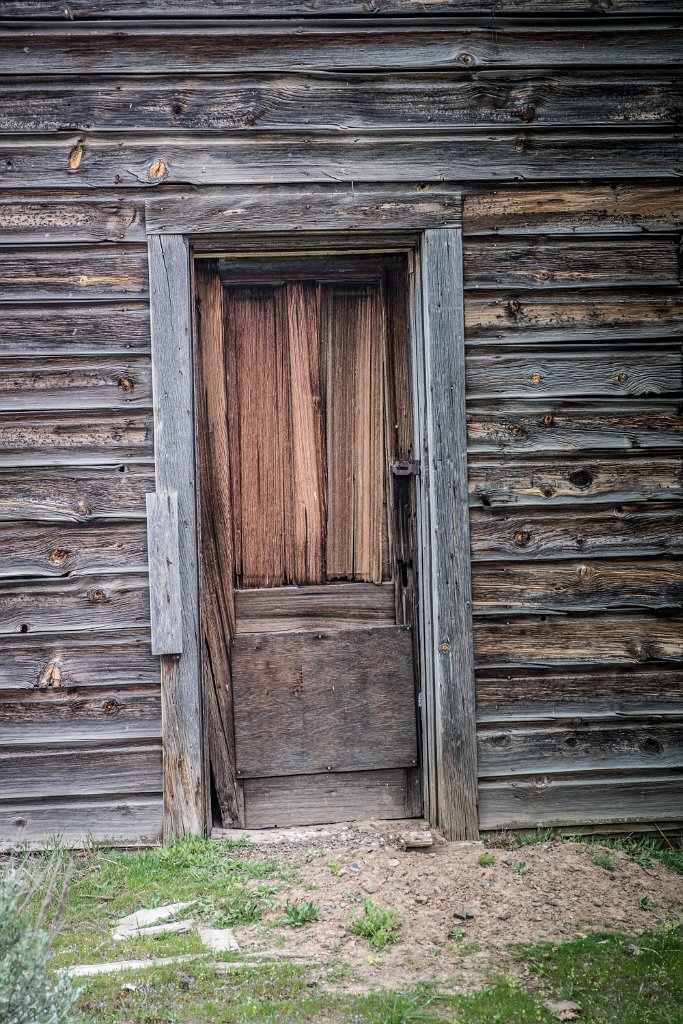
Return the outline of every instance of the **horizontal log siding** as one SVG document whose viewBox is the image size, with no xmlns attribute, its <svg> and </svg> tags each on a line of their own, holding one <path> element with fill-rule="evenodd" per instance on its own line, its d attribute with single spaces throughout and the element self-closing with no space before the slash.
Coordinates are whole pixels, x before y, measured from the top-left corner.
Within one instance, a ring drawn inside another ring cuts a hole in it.
<svg viewBox="0 0 683 1024">
<path fill-rule="evenodd" d="M 683 757 L 683 678 L 681 538 L 683 507 L 681 487 L 681 295 L 676 260 L 665 270 L 667 244 L 680 245 L 681 205 L 679 192 L 593 186 L 582 189 L 526 188 L 471 193 L 464 208 L 471 519 L 481 825 L 485 829 L 557 824 L 602 824 L 674 819 Z M 658 250 L 652 261 L 636 258 L 645 238 Z"/>
<path fill-rule="evenodd" d="M 85 832 L 125 843 L 155 840 L 161 831 L 158 663 L 149 647 L 144 494 L 154 489 L 145 203 L 165 197 L 149 221 L 157 227 L 186 210 L 187 195 L 205 197 L 207 211 L 245 209 L 244 183 L 259 190 L 248 209 L 254 231 L 278 205 L 281 185 L 345 189 L 379 203 L 384 182 L 405 181 L 428 203 L 421 181 L 457 181 L 468 194 L 464 210 L 472 537 L 482 776 L 482 825 L 672 818 L 675 703 L 683 672 L 678 589 L 681 548 L 679 375 L 683 304 L 677 267 L 683 208 L 680 149 L 675 134 L 683 103 L 678 0 L 617 0 L 597 15 L 594 0 L 376 0 L 222 0 L 218 5 L 174 0 L 74 0 L 65 8 L 52 0 L 7 0 L 3 17 L 28 20 L 2 35 L 0 146 L 0 550 L 0 839 L 37 841 L 55 830 L 75 840 Z M 387 229 L 400 224 L 401 210 L 386 203 Z"/>
</svg>

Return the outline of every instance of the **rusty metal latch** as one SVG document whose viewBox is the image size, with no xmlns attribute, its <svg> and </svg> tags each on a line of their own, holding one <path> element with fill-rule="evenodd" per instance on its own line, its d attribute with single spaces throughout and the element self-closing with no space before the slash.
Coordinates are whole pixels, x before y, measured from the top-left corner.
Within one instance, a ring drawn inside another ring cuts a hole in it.
<svg viewBox="0 0 683 1024">
<path fill-rule="evenodd" d="M 405 476 L 418 475 L 420 471 L 420 461 L 398 460 L 391 464 L 391 471 L 394 476 Z"/>
</svg>

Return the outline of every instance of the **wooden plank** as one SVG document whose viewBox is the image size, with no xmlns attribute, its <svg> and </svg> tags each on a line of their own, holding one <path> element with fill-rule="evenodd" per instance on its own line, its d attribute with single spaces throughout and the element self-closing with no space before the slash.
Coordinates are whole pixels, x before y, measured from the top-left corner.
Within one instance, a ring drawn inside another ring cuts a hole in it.
<svg viewBox="0 0 683 1024">
<path fill-rule="evenodd" d="M 235 591 L 236 633 L 288 632 L 292 631 L 333 629 L 337 628 L 386 626 L 395 624 L 394 589 L 393 581 L 379 585 L 359 582 L 288 588 L 241 590 Z"/>
<path fill-rule="evenodd" d="M 310 0 L 220 0 L 221 3 L 190 0 L 72 0 L 69 10 L 71 17 L 79 18 L 103 16 L 108 19 L 143 15 L 151 19 L 174 16 L 209 17 L 221 16 L 258 17 L 364 15 L 369 18 L 379 15 L 433 14 L 484 14 L 488 16 L 525 13 L 537 14 L 595 14 L 595 0 L 455 0 L 375 0 L 370 8 L 363 0 L 316 0 L 313 6 Z M 600 10 L 600 14 L 613 20 L 627 14 L 680 13 L 679 0 L 611 0 L 609 8 Z M 59 0 L 6 0 L 3 9 L 3 17 L 27 19 L 64 18 L 64 10 Z"/>
<path fill-rule="evenodd" d="M 502 397 L 506 398 L 589 397 L 604 396 L 610 398 L 629 396 L 680 394 L 683 388 L 683 380 L 680 341 L 647 346 L 627 344 L 614 348 L 585 347 L 567 347 L 559 351 L 536 351 L 498 349 L 490 354 L 485 348 L 470 350 L 466 362 L 467 399 Z"/>
<path fill-rule="evenodd" d="M 475 660 L 479 667 L 515 665 L 529 667 L 579 665 L 595 667 L 613 665 L 638 666 L 650 661 L 679 662 L 683 659 L 683 618 L 680 614 L 656 615 L 644 613 L 631 614 L 622 612 L 618 615 L 521 616 L 507 620 L 475 618 L 474 627 Z"/>
<path fill-rule="evenodd" d="M 477 723 L 508 725 L 513 722 L 577 720 L 594 720 L 640 718 L 651 723 L 661 722 L 673 716 L 680 717 L 683 686 L 683 669 L 677 665 L 666 664 L 615 670 L 597 666 L 574 670 L 508 668 L 501 670 L 481 669 L 477 674 Z"/>
<path fill-rule="evenodd" d="M 190 269 L 186 242 L 180 235 L 149 236 L 150 301 L 154 398 L 155 464 L 157 490 L 174 490 L 178 493 L 179 553 L 180 574 L 183 581 L 183 655 L 162 656 L 161 667 L 163 748 L 164 752 L 164 835 L 203 834 L 207 825 L 208 801 L 204 762 L 199 641 L 198 566 L 195 475 L 192 358 L 192 328 L 190 298 Z"/>
<path fill-rule="evenodd" d="M 201 194 L 152 197 L 146 203 L 146 224 L 149 231 L 176 230 L 189 233 L 256 230 L 283 231 L 301 231 L 302 219 L 309 230 L 328 231 L 399 228 L 405 230 L 456 223 L 460 221 L 460 208 L 453 200 L 452 193 L 435 184 L 428 189 L 421 185 L 369 185 L 355 182 L 352 187 L 339 184 L 276 187 L 254 186 L 247 191 L 228 186 L 219 190 L 203 189 Z"/>
<path fill-rule="evenodd" d="M 495 233 L 526 234 L 533 232 L 548 234 L 590 233 L 635 233 L 640 231 L 661 232 L 683 228 L 683 191 L 680 187 L 623 183 L 604 185 L 589 185 L 573 182 L 571 187 L 526 187 L 483 191 L 467 195 L 463 204 L 463 227 L 467 234 Z"/>
<path fill-rule="evenodd" d="M 79 242 L 145 242 L 144 206 L 140 201 L 122 196 L 72 197 L 46 196 L 18 197 L 12 192 L 0 193 L 0 242 L 7 244 L 53 244 Z M 27 97 L 26 82 L 19 81 L 12 83 L 7 81 L 1 85 L 6 101 L 10 95 Z M 66 112 L 75 110 L 72 105 L 75 98 L 67 87 L 58 102 L 61 112 L 58 119 L 63 123 Z M 45 81 L 46 95 L 56 95 Z M 34 130 L 27 126 L 17 130 Z"/>
<path fill-rule="evenodd" d="M 147 548 L 145 527 L 141 520 L 119 524 L 98 522 L 88 526 L 64 523 L 52 526 L 22 521 L 0 523 L 0 577 L 62 577 L 122 571 L 144 572 L 147 564 Z"/>
<path fill-rule="evenodd" d="M 121 846 L 156 844 L 161 837 L 162 801 L 160 795 L 142 796 L 121 794 L 111 797 L 88 797 L 62 800 L 58 798 L 32 801 L 20 800 L 9 803 L 0 803 L 0 840 L 20 847 L 25 843 L 41 843 L 53 836 L 58 836 L 70 847 L 81 845 L 88 849 L 94 840 Z"/>
<path fill-rule="evenodd" d="M 59 411 L 0 414 L 0 466 L 53 466 L 62 464 L 74 467 L 81 465 L 100 465 L 130 459 L 152 461 L 152 417 L 149 411 L 103 413 L 99 411 Z M 53 500 L 56 504 L 60 499 L 54 494 Z"/>
<path fill-rule="evenodd" d="M 98 25 L 62 24 L 18 26 L 0 42 L 0 61 L 6 74 L 77 75 L 106 73 L 113 65 L 121 73 L 151 72 L 180 75 L 196 72 L 213 73 L 243 71 L 367 70 L 450 69 L 455 61 L 457 66 L 470 69 L 540 66 L 570 67 L 577 63 L 577 52 L 585 66 L 635 67 L 681 63 L 681 26 L 677 20 L 648 20 L 642 17 L 621 22 L 575 17 L 560 24 L 536 20 L 526 24 L 497 17 L 495 33 L 490 32 L 490 19 L 441 18 L 419 23 L 391 20 L 299 21 L 207 21 L 199 28 L 192 23 L 180 26 L 169 22 L 155 27 L 143 21 Z M 106 65 L 97 59 L 103 51 L 111 58 Z"/>
<path fill-rule="evenodd" d="M 497 287 L 513 288 L 602 287 L 621 285 L 678 285 L 679 278 L 677 238 L 672 235 L 667 237 L 645 237 L 611 238 L 607 240 L 585 240 L 581 238 L 565 238 L 548 241 L 538 237 L 472 240 L 464 244 L 464 282 L 467 289 L 483 289 Z"/>
<path fill-rule="evenodd" d="M 236 775 L 230 654 L 230 642 L 235 629 L 234 585 L 235 559 L 233 536 L 233 484 L 229 429 L 230 416 L 237 417 L 236 403 L 228 403 L 228 388 L 234 389 L 234 366 L 229 369 L 225 359 L 223 290 L 215 263 L 197 262 L 195 266 L 195 352 L 196 452 L 199 496 L 200 606 L 202 689 L 209 767 L 224 827 L 241 827 L 244 823 L 243 788 Z"/>
<path fill-rule="evenodd" d="M 125 628 L 149 627 L 149 588 L 146 574 L 86 576 L 71 579 L 27 580 L 5 583 L 0 591 L 0 635 L 11 635 L 15 633 L 50 633 L 62 635 L 66 633 L 92 630 L 103 631 Z"/>
<path fill-rule="evenodd" d="M 413 71 L 345 76 L 332 73 L 320 79 L 301 73 L 232 74 L 207 78 L 183 75 L 181 101 L 173 77 L 109 75 L 75 81 L 69 78 L 7 79 L 2 82 L 4 102 L 0 117 L 0 132 L 41 132 L 61 130 L 127 130 L 133 110 L 138 131 L 228 131 L 319 127 L 348 129 L 524 126 L 529 123 L 546 126 L 674 126 L 683 100 L 680 78 L 671 70 L 572 69 L 568 71 L 540 68 L 468 73 L 462 66 L 454 73 Z M 101 238 L 137 237 L 132 210 L 103 205 L 80 215 L 58 204 L 56 211 L 58 241 L 68 220 L 77 233 L 93 232 Z M 53 217 L 40 213 L 34 223 L 53 227 Z M 19 217 L 20 230 L 28 226 L 23 215 Z"/>
<path fill-rule="evenodd" d="M 304 138 L 298 133 L 235 133 L 227 139 L 220 133 L 201 136 L 174 134 L 167 136 L 106 133 L 98 134 L 5 135 L 0 138 L 0 159 L 16 190 L 110 188 L 126 182 L 127 187 L 154 188 L 161 180 L 166 184 L 192 185 L 257 184 L 290 183 L 362 180 L 367 182 L 432 180 L 467 181 L 542 180 L 547 181 L 583 178 L 659 179 L 677 178 L 683 169 L 680 147 L 671 133 L 566 130 L 560 133 L 525 129 L 517 133 L 481 129 L 479 133 L 423 133 L 416 147 L 414 132 L 358 132 L 351 148 L 345 133 L 309 133 Z M 75 150 L 84 154 L 77 168 L 69 170 L 69 155 Z M 637 40 L 640 54 L 644 45 L 642 37 Z"/>
<path fill-rule="evenodd" d="M 401 769 L 367 772 L 363 771 L 253 779 L 245 780 L 245 822 L 247 828 L 256 828 L 298 826 L 334 822 L 402 818 L 410 813 L 407 795 L 407 772 Z"/>
<path fill-rule="evenodd" d="M 12 691 L 0 693 L 0 745 L 32 747 L 39 746 L 88 745 L 142 740 L 159 740 L 161 732 L 159 687 L 143 689 L 127 687 L 122 689 L 104 689 L 94 693 L 90 691 L 65 693 L 59 689 L 37 689 L 29 694 Z"/>
<path fill-rule="evenodd" d="M 467 486 L 465 393 L 464 322 L 462 299 L 462 236 L 458 230 L 428 230 L 423 236 L 421 265 L 424 324 L 428 488 L 430 523 L 431 598 L 433 618 L 433 634 L 424 640 L 434 648 L 437 743 L 437 822 L 451 840 L 477 837 L 475 703 Z"/>
<path fill-rule="evenodd" d="M 478 401 L 469 408 L 468 421 L 469 450 L 475 458 L 484 453 L 504 454 L 508 456 L 542 454 L 549 452 L 561 453 L 569 463 L 574 461 L 574 453 L 601 452 L 619 452 L 629 457 L 618 460 L 630 464 L 641 449 L 679 450 L 683 427 L 677 401 L 621 402 L 606 397 L 601 401 L 551 401 L 537 403 L 509 400 Z M 574 480 L 579 489 L 587 493 L 595 478 L 607 469 L 608 462 L 614 464 L 616 458 L 613 453 L 609 459 L 597 457 L 590 480 L 583 474 Z M 670 365 L 660 383 L 669 388 L 676 387 L 680 368 Z M 635 387 L 646 386 L 642 372 L 635 374 Z M 557 476 L 563 475 L 563 468 L 556 460 L 555 471 Z M 541 363 L 536 370 L 529 369 L 530 376 L 537 372 L 542 376 Z M 613 364 L 619 376 L 619 359 Z M 625 360 L 625 373 L 628 378 L 629 367 Z M 609 375 L 603 371 L 603 380 Z"/>
<path fill-rule="evenodd" d="M 636 608 L 681 608 L 683 601 L 683 561 L 668 558 L 656 561 L 640 559 L 628 561 L 587 559 L 583 561 L 549 562 L 478 563 L 472 574 L 472 595 L 474 611 L 478 614 L 536 610 L 544 612 L 595 611 Z"/>
<path fill-rule="evenodd" d="M 42 357 L 0 359 L 0 403 L 4 412 L 12 411 L 83 410 L 135 409 L 151 407 L 151 367 L 147 356 L 126 356 L 118 359 L 83 357 L 72 356 L 58 359 Z"/>
<path fill-rule="evenodd" d="M 546 510 L 530 509 L 524 512 L 481 508 L 472 508 L 470 512 L 470 533 L 472 556 L 475 561 L 502 559 L 513 560 L 567 558 L 575 555 L 630 558 L 637 556 L 670 555 L 683 553 L 683 507 L 680 503 L 662 502 L 658 504 L 635 503 L 583 509 L 579 507 L 559 508 L 551 513 Z"/>
<path fill-rule="evenodd" d="M 117 352 L 125 352 L 127 356 L 149 351 L 149 315 L 146 303 L 115 303 L 106 302 L 96 305 L 80 303 L 0 305 L 0 352 L 1 356 L 62 356 L 113 355 Z"/>
<path fill-rule="evenodd" d="M 485 508 L 511 506 L 546 505 L 579 507 L 597 503 L 681 500 L 681 457 L 653 454 L 648 457 L 632 455 L 621 459 L 571 455 L 566 465 L 558 465 L 557 458 L 535 459 L 517 463 L 471 460 L 469 468 L 470 503 Z"/>
<path fill-rule="evenodd" d="M 22 521 L 22 527 L 30 538 L 30 532 L 24 521 L 34 521 L 64 523 L 87 523 L 94 519 L 145 519 L 145 495 L 153 481 L 153 468 L 147 466 L 122 464 L 89 468 L 44 468 L 38 473 L 30 469 L 0 468 L 0 521 Z"/>
<path fill-rule="evenodd" d="M 76 749 L 65 747 L 31 750 L 11 748 L 0 749 L 0 789 L 5 800 L 17 799 L 22 800 L 53 797 L 86 796 L 112 793 L 153 794 L 158 793 L 161 785 L 161 745 L 157 742 Z"/>
<path fill-rule="evenodd" d="M 639 339 L 677 337 L 683 333 L 683 296 L 680 289 L 672 292 L 649 289 L 629 289 L 627 293 L 622 288 L 609 291 L 562 290 L 546 292 L 542 289 L 484 294 L 468 294 L 465 307 L 466 334 L 468 342 L 511 343 L 557 341 L 566 342 Z"/>
<path fill-rule="evenodd" d="M 658 774 L 653 773 L 622 777 L 596 776 L 584 778 L 575 776 L 554 778 L 544 775 L 507 782 L 493 782 L 482 784 L 479 789 L 480 824 L 482 829 L 495 829 L 563 825 L 585 826 L 598 823 L 655 822 L 680 819 L 680 809 L 683 798 L 683 777 L 678 773 Z"/>
<path fill-rule="evenodd" d="M 683 722 L 665 723 L 649 721 L 633 721 L 626 723 L 576 723 L 508 728 L 480 726 L 478 730 L 478 769 L 480 779 L 538 773 L 546 774 L 591 772 L 601 769 L 612 771 L 654 770 L 680 767 L 683 759 Z"/>
<path fill-rule="evenodd" d="M 183 646 L 182 604 L 179 555 L 178 497 L 176 492 L 151 492 L 146 495 L 149 573 L 150 616 L 152 649 L 154 655 L 182 654 Z"/>
<path fill-rule="evenodd" d="M 115 247 L 57 247 L 48 249 L 3 249 L 0 265 L 0 286 L 3 300 L 27 300 L 34 303 L 37 299 L 58 300 L 81 298 L 90 299 L 116 297 L 144 297 L 148 292 L 146 251 L 141 247 L 131 247 L 120 244 Z"/>
<path fill-rule="evenodd" d="M 3 637 L 3 658 L 0 662 L 0 690 L 58 690 L 67 693 L 77 687 L 82 694 L 83 688 L 104 688 L 138 686 L 159 686 L 159 661 L 151 655 L 149 629 L 127 627 L 122 630 L 84 632 L 79 634 L 31 635 L 31 633 Z"/>
<path fill-rule="evenodd" d="M 233 642 L 232 667 L 235 702 L 235 729 L 238 776 L 247 778 L 416 766 L 417 758 L 412 637 L 405 627 L 392 626 L 372 629 L 351 628 L 317 633 L 278 633 L 237 636 Z"/>
</svg>

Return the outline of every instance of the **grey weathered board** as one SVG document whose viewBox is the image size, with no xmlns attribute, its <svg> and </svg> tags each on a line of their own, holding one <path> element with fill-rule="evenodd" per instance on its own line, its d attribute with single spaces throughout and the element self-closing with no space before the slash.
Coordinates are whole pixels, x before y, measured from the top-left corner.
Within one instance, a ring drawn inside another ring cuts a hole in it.
<svg viewBox="0 0 683 1024">
<path fill-rule="evenodd" d="M 311 585 L 294 588 L 282 588 L 239 590 L 235 591 L 236 633 L 255 633 L 309 629 L 318 630 L 341 628 L 351 625 L 368 627 L 393 625 L 395 621 L 395 588 L 393 583 L 353 583 Z"/>
<path fill-rule="evenodd" d="M 162 801 L 160 795 L 119 794 L 114 796 L 46 799 L 31 801 L 24 798 L 0 805 L 0 838 L 14 845 L 31 842 L 42 843 L 49 837 L 60 837 L 70 845 L 90 847 L 92 840 L 110 842 L 121 846 L 157 844 L 161 838 L 162 824 Z M 87 787 L 87 777 L 83 782 Z"/>
<path fill-rule="evenodd" d="M 405 818 L 420 812 L 410 772 L 403 769 L 358 771 L 323 774 L 287 776 L 283 778 L 258 778 L 245 780 L 246 828 L 286 827 L 296 825 L 308 825 L 351 820 L 362 821 L 377 819 Z"/>
<path fill-rule="evenodd" d="M 409 630 L 398 625 L 369 629 L 351 628 L 313 632 L 236 635 L 232 648 L 232 659 L 237 771 L 240 778 L 416 766 L 417 758 L 412 639 Z"/>
<path fill-rule="evenodd" d="M 146 494 L 147 514 L 150 608 L 152 654 L 157 655 L 181 654 L 183 649 L 182 624 L 182 594 L 180 572 L 178 508 L 178 497 L 176 491 L 162 491 Z"/>
<path fill-rule="evenodd" d="M 310 17 L 350 15 L 369 18 L 390 15 L 478 14 L 487 16 L 525 14 L 595 14 L 595 0 L 374 0 L 370 8 L 363 0 L 316 0 L 313 6 L 310 0 L 222 0 L 218 3 L 213 0 L 117 0 L 114 6 L 110 0 L 71 0 L 70 15 L 80 18 L 90 17 L 121 18 L 142 15 L 153 20 L 173 16 L 214 17 L 218 14 L 225 16 L 254 17 L 293 16 Z M 613 21 L 630 14 L 679 14 L 679 0 L 612 0 L 610 7 L 600 9 Z M 6 17 L 26 19 L 63 18 L 64 12 L 59 0 L 7 0 L 2 11 Z"/>
</svg>

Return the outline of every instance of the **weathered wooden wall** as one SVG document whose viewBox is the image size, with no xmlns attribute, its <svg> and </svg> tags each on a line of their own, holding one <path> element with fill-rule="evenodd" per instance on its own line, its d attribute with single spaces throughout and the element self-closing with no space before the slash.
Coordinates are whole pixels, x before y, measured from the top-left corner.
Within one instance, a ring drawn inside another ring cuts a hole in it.
<svg viewBox="0 0 683 1024">
<path fill-rule="evenodd" d="M 227 186 L 222 202 L 240 202 L 240 184 L 454 180 L 465 190 L 465 264 L 471 452 L 470 477 L 482 826 L 681 818 L 677 701 L 682 677 L 680 339 L 683 329 L 679 253 L 683 216 L 680 143 L 676 136 L 682 105 L 680 0 L 420 0 L 258 0 L 192 4 L 181 0 L 73 0 L 65 5 L 54 0 L 4 0 L 0 38 L 0 368 L 0 632 L 0 837 L 31 840 L 53 829 L 132 841 L 159 836 L 161 815 L 158 662 L 150 655 L 144 493 L 154 488 L 144 199 Z"/>
</svg>

